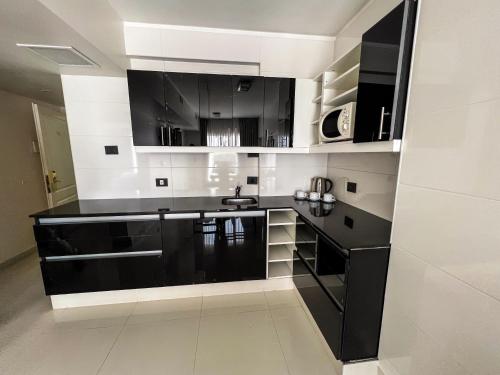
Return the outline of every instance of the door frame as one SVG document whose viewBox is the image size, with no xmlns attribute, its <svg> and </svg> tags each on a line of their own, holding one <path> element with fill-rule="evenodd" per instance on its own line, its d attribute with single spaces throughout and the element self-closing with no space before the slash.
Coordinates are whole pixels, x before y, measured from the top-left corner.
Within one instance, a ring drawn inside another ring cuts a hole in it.
<svg viewBox="0 0 500 375">
<path fill-rule="evenodd" d="M 54 208 L 54 200 L 50 189 L 49 174 L 49 170 L 45 147 L 44 145 L 42 128 L 41 127 L 41 123 L 38 104 L 33 102 L 32 105 L 33 115 L 37 138 L 38 147 L 42 168 L 42 175 L 44 183 L 44 188 L 48 204 L 48 208 Z M 75 195 L 72 195 L 60 201 L 59 203 L 65 203 L 73 200 Z M 63 191 L 71 187 L 67 187 L 62 189 L 58 191 Z"/>
</svg>

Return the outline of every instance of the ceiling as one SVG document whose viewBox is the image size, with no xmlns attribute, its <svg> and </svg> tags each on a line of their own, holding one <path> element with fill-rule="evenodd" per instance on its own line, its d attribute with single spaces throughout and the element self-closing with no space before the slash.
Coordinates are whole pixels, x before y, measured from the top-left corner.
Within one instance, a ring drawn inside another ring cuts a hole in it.
<svg viewBox="0 0 500 375">
<path fill-rule="evenodd" d="M 302 34 L 335 35 L 369 0 L 178 0 L 0 0 L 0 89 L 56 105 L 64 105 L 60 74 L 123 75 L 128 63 L 125 55 L 123 31 L 123 21 L 166 24 Z M 60 45 L 73 46 L 99 64 L 99 67 L 81 68 L 61 67 L 24 49 L 17 47 L 15 43 Z"/>
<path fill-rule="evenodd" d="M 303 34 L 328 35 L 334 36 L 369 0 L 210 0 L 109 0 L 112 6 L 124 21 L 191 26 L 207 27 Z"/>
<path fill-rule="evenodd" d="M 0 89 L 31 98 L 60 106 L 64 104 L 61 83 L 60 74 L 118 75 L 122 72 L 121 65 L 105 54 L 79 32 L 78 32 L 40 2 L 36 0 L 0 0 Z M 101 67 L 79 68 L 61 67 L 23 48 L 17 47 L 16 43 L 60 45 L 73 46 L 98 63 Z"/>
</svg>

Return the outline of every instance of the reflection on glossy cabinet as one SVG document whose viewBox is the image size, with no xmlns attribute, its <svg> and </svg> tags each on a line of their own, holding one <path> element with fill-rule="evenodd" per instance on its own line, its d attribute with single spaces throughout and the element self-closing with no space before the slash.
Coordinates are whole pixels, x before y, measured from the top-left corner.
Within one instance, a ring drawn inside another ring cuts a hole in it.
<svg viewBox="0 0 500 375">
<path fill-rule="evenodd" d="M 127 73 L 132 126 L 134 145 L 139 146 L 155 146 L 162 145 L 160 128 L 166 125 L 166 120 L 163 73 L 159 72 L 128 70 Z"/>
<path fill-rule="evenodd" d="M 280 78 L 165 72 L 148 72 L 128 70 L 130 104 L 133 129 L 134 144 L 138 146 L 198 146 L 221 147 L 292 147 L 295 79 Z"/>
<path fill-rule="evenodd" d="M 262 147 L 292 147 L 293 131 L 294 98 L 295 80 L 286 78 L 273 78 L 267 77 L 265 81 L 264 106 L 263 141 Z"/>
</svg>

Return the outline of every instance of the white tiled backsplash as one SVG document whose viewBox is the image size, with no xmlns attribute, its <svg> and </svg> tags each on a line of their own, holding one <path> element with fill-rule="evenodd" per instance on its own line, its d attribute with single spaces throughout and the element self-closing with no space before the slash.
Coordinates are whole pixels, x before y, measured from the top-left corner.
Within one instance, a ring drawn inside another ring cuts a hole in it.
<svg viewBox="0 0 500 375">
<path fill-rule="evenodd" d="M 328 168 L 327 177 L 331 179 L 334 183 L 334 194 L 336 198 L 359 208 L 391 221 L 393 217 L 395 193 L 396 189 L 399 154 L 387 153 L 358 153 L 354 154 L 330 154 L 328 158 Z M 357 184 L 356 189 L 356 193 L 348 192 L 346 189 L 347 182 L 353 182 Z"/>
</svg>

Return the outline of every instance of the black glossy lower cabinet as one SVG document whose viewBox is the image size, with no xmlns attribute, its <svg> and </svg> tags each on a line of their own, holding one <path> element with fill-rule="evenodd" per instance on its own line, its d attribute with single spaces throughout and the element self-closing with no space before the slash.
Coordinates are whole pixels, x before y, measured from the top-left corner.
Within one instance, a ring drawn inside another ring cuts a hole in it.
<svg viewBox="0 0 500 375">
<path fill-rule="evenodd" d="M 336 358 L 345 362 L 377 358 L 386 280 L 390 248 L 386 247 L 346 250 L 340 248 L 329 239 L 317 232 L 315 251 L 303 250 L 299 245 L 294 259 L 293 276 L 294 284 L 315 320 Z"/>
<path fill-rule="evenodd" d="M 42 261 L 41 266 L 46 294 L 51 295 L 86 292 L 155 287 L 164 286 L 164 269 L 161 251 L 152 253 L 111 255 L 86 258 L 73 258 L 68 260 L 50 259 Z"/>
<path fill-rule="evenodd" d="M 265 256 L 266 232 L 265 211 L 254 211 L 250 212 L 221 212 L 205 213 L 205 218 L 201 219 L 198 214 L 178 214 L 166 215 L 162 222 L 163 244 L 166 273 L 166 285 L 176 285 L 223 282 L 262 279 L 266 278 L 266 260 Z"/>
<path fill-rule="evenodd" d="M 203 252 L 200 259 L 200 265 L 204 271 L 204 282 L 222 282 L 266 279 L 266 224 L 265 211 L 243 212 L 249 216 L 237 216 L 243 213 L 212 213 L 216 216 L 211 218 L 209 213 L 205 215 L 207 219 L 203 224 Z"/>
<path fill-rule="evenodd" d="M 264 210 L 239 212 L 207 212 L 202 219 L 200 213 L 189 213 L 102 217 L 58 218 L 40 219 L 34 227 L 41 263 L 42 274 L 47 295 L 168 286 L 263 279 L 266 275 L 266 218 Z"/>
</svg>

